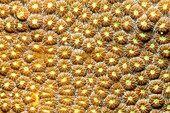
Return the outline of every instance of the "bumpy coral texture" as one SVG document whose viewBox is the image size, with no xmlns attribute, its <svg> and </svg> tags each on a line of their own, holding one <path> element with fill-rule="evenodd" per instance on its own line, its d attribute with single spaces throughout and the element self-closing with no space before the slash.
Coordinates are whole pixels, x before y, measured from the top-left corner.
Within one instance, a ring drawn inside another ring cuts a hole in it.
<svg viewBox="0 0 170 113">
<path fill-rule="evenodd" d="M 0 113 L 170 113 L 170 7 L 170 0 L 0 0 Z"/>
</svg>

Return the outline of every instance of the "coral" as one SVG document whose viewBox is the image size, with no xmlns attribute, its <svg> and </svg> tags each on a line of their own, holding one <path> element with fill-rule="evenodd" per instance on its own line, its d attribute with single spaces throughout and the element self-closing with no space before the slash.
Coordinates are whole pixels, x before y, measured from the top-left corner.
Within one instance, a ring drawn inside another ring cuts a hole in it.
<svg viewBox="0 0 170 113">
<path fill-rule="evenodd" d="M 161 12 L 156 8 L 154 7 L 150 7 L 152 8 L 149 8 L 147 12 L 147 17 L 151 20 L 149 21 L 157 22 L 155 21 L 159 20 L 160 16 L 161 16 Z"/>
<path fill-rule="evenodd" d="M 86 83 L 84 78 L 82 77 L 75 77 L 73 81 L 74 86 L 77 88 L 83 87 L 85 84 Z"/>
<path fill-rule="evenodd" d="M 140 40 L 144 42 L 146 41 L 147 42 L 151 37 L 151 33 L 149 32 L 138 29 L 136 31 L 136 37 Z"/>
<path fill-rule="evenodd" d="M 123 96 L 123 98 L 124 102 L 128 105 L 135 105 L 138 100 L 137 95 L 135 92 L 131 91 L 126 91 Z"/>
<path fill-rule="evenodd" d="M 0 13 L 0 17 L 3 18 L 7 18 L 7 17 L 9 13 L 8 5 L 2 4 L 0 4 L 0 11 L 1 9 Z"/>
<path fill-rule="evenodd" d="M 142 72 L 137 73 L 133 76 L 135 76 L 136 83 L 140 85 L 144 85 L 148 83 L 149 82 L 149 78 L 146 73 L 142 71 Z"/>
<path fill-rule="evenodd" d="M 163 87 L 163 91 L 162 91 L 165 98 L 169 98 L 170 92 L 170 83 L 165 83 Z"/>
<path fill-rule="evenodd" d="M 141 17 L 137 19 L 137 25 L 139 29 L 143 30 L 147 30 L 151 29 L 152 25 L 151 26 L 151 21 L 147 18 L 148 17 L 144 15 L 144 16 Z"/>
<path fill-rule="evenodd" d="M 99 86 L 109 89 L 107 88 L 110 88 L 113 82 L 111 81 L 109 77 L 105 76 L 102 76 L 98 78 L 97 83 Z"/>
<path fill-rule="evenodd" d="M 62 96 L 60 96 L 59 99 L 60 103 L 65 105 L 69 105 L 73 104 L 74 99 L 73 96 L 69 96 L 65 95 L 67 96 L 64 95 Z M 54 104 L 55 104 L 55 103 L 54 102 Z"/>
<path fill-rule="evenodd" d="M 60 71 L 61 72 L 65 72 L 70 70 L 71 66 L 72 66 L 70 61 L 65 59 L 62 59 L 58 61 L 58 68 Z"/>
<path fill-rule="evenodd" d="M 126 105 L 124 103 L 120 103 L 114 111 L 115 112 L 126 112 Z"/>
<path fill-rule="evenodd" d="M 158 67 L 154 65 L 148 65 L 146 68 L 146 72 L 150 80 L 151 79 L 155 79 L 159 77 L 159 75 L 160 71 Z"/>
<path fill-rule="evenodd" d="M 36 82 L 41 84 L 45 82 L 46 80 L 46 78 L 45 73 L 37 72 L 32 76 L 32 79 Z"/>
<path fill-rule="evenodd" d="M 95 28 L 92 26 L 88 24 L 83 26 L 83 31 L 84 35 L 86 38 L 90 38 L 94 36 L 96 32 Z"/>
<path fill-rule="evenodd" d="M 128 58 L 127 57 L 123 57 L 119 60 L 118 65 L 121 70 L 121 72 L 125 74 L 130 72 L 130 66 L 129 62 L 130 62 Z"/>
<path fill-rule="evenodd" d="M 160 76 L 159 77 L 161 81 L 165 82 L 165 83 L 170 81 L 170 70 L 165 69 L 167 70 L 163 70 L 160 72 Z"/>
<path fill-rule="evenodd" d="M 160 11 L 161 12 L 164 14 L 167 14 L 169 10 L 168 9 L 168 8 L 170 5 L 168 1 L 169 0 L 161 0 L 158 5 L 158 8 Z"/>
<path fill-rule="evenodd" d="M 101 25 L 101 15 L 97 14 L 95 14 L 95 13 L 91 15 L 90 20 L 90 24 L 94 26 L 95 27 L 100 27 Z"/>
<path fill-rule="evenodd" d="M 71 55 L 72 51 L 71 47 L 69 46 L 60 46 L 58 49 L 58 56 L 61 58 L 65 59 L 69 59 Z"/>
<path fill-rule="evenodd" d="M 151 105 L 153 108 L 157 108 L 161 107 L 164 103 L 164 99 L 163 99 L 162 95 L 158 94 L 159 95 L 154 94 L 152 95 L 150 95 L 149 101 Z"/>
<path fill-rule="evenodd" d="M 2 89 L 9 91 L 13 90 L 15 86 L 15 82 L 10 79 L 6 78 L 8 79 L 4 79 L 2 82 Z"/>
<path fill-rule="evenodd" d="M 72 39 L 70 40 L 71 44 L 74 48 L 80 48 L 82 46 L 83 40 L 83 35 L 79 33 L 76 33 L 72 35 Z"/>
<path fill-rule="evenodd" d="M 10 110 L 12 105 L 11 104 L 11 100 L 7 99 L 3 99 L 1 102 L 1 106 L 0 107 L 2 111 L 7 112 Z"/>
<path fill-rule="evenodd" d="M 28 23 L 29 27 L 32 27 L 30 28 L 35 29 L 40 28 L 43 22 L 42 16 L 39 14 L 31 14 L 28 19 Z"/>
<path fill-rule="evenodd" d="M 11 33 L 15 31 L 15 25 L 14 20 L 16 20 L 12 17 L 7 17 L 4 21 L 4 27 L 5 31 L 10 32 Z"/>
<path fill-rule="evenodd" d="M 45 29 L 49 30 L 53 28 L 57 21 L 56 16 L 51 14 L 52 15 L 46 15 L 43 20 L 43 25 Z"/>
<path fill-rule="evenodd" d="M 136 103 L 136 107 L 143 113 L 146 113 L 151 111 L 151 107 L 147 100 L 145 99 L 141 99 L 137 101 L 139 102 Z"/>
<path fill-rule="evenodd" d="M 53 55 L 46 55 L 46 58 L 44 58 L 44 61 L 46 65 L 46 67 L 51 67 L 56 65 L 58 59 Z"/>
<path fill-rule="evenodd" d="M 96 47 L 92 53 L 92 57 L 95 61 L 100 62 L 98 61 L 103 61 L 106 54 L 106 49 L 102 47 Z"/>
<path fill-rule="evenodd" d="M 32 40 L 31 38 L 31 34 L 27 32 L 21 32 L 23 33 L 19 33 L 18 36 L 19 41 L 20 41 L 27 45 L 28 44 L 30 44 Z"/>
<path fill-rule="evenodd" d="M 46 67 L 44 62 L 43 59 L 39 59 L 35 60 L 31 63 L 32 69 L 34 72 L 43 72 L 44 71 Z"/>
<path fill-rule="evenodd" d="M 39 110 L 40 113 L 49 112 L 50 113 L 54 113 L 53 110 L 53 108 L 48 106 L 44 106 L 46 105 L 42 106 L 41 106 Z"/>
<path fill-rule="evenodd" d="M 156 54 L 155 55 L 153 58 L 154 62 L 153 62 L 157 67 L 161 68 L 166 69 L 168 65 L 168 59 L 161 56 L 162 55 Z"/>
<path fill-rule="evenodd" d="M 91 12 L 88 8 L 83 8 L 82 12 L 83 12 L 79 17 L 80 20 L 86 22 L 90 19 L 92 13 Z"/>
<path fill-rule="evenodd" d="M 89 104 L 89 101 L 87 97 L 82 97 L 84 96 L 80 97 L 82 96 L 78 97 L 77 97 L 76 101 L 75 101 L 77 105 L 83 107 L 83 108 L 87 108 Z"/>
<path fill-rule="evenodd" d="M 118 83 L 115 83 L 111 86 L 110 91 L 112 93 L 117 96 L 122 96 L 125 90 L 124 89 L 121 83 L 120 82 L 116 82 Z"/>
<path fill-rule="evenodd" d="M 85 109 L 83 107 L 76 105 L 72 105 L 71 108 L 71 113 L 74 113 L 78 111 L 79 113 L 84 112 L 85 112 Z"/>
<path fill-rule="evenodd" d="M 135 57 L 131 59 L 130 62 L 130 66 L 131 66 L 133 71 L 140 71 L 144 70 L 145 63 L 143 61 L 140 57 Z"/>
<path fill-rule="evenodd" d="M 129 31 L 133 30 L 134 26 L 134 21 L 131 17 L 127 16 L 126 16 L 122 18 L 122 28 L 127 31 Z"/>
<path fill-rule="evenodd" d="M 27 77 L 19 77 L 16 82 L 16 86 L 20 89 L 25 89 L 29 81 L 29 78 Z"/>
<path fill-rule="evenodd" d="M 53 90 L 57 90 L 58 88 L 58 86 L 55 80 L 47 80 L 43 83 L 44 87 L 45 87 L 49 88 Z"/>
<path fill-rule="evenodd" d="M 152 62 L 153 54 L 151 52 L 147 51 L 142 51 L 140 55 L 140 57 L 144 60 L 145 64 L 148 64 Z"/>
<path fill-rule="evenodd" d="M 86 84 L 91 85 L 89 86 L 94 86 L 96 83 L 96 76 L 93 74 L 89 74 L 87 75 L 86 76 Z"/>
<path fill-rule="evenodd" d="M 169 44 L 165 44 L 161 46 L 160 49 L 160 53 L 163 57 L 168 58 L 170 57 L 170 48 L 169 50 L 170 46 Z M 167 61 L 167 60 L 166 59 L 166 61 Z"/>
<path fill-rule="evenodd" d="M 102 47 L 106 46 L 106 43 L 103 39 L 100 33 L 98 33 L 94 36 L 95 42 L 97 47 Z"/>
<path fill-rule="evenodd" d="M 0 0 L 0 113 L 113 113 L 162 113 L 170 111 L 170 64 L 170 19 L 169 0 Z"/>
<path fill-rule="evenodd" d="M 17 12 L 15 11 L 18 11 L 19 8 L 22 7 L 22 3 L 19 1 L 12 1 L 9 5 L 9 9 L 11 14 L 13 15 Z"/>
<path fill-rule="evenodd" d="M 100 6 L 100 2 L 97 0 L 91 0 L 88 4 L 89 7 L 91 11 L 96 12 L 99 10 Z"/>
<path fill-rule="evenodd" d="M 135 82 L 134 77 L 128 74 L 129 75 L 124 75 L 120 80 L 121 83 L 126 90 L 131 90 L 135 89 L 136 85 Z"/>
<path fill-rule="evenodd" d="M 35 98 L 33 98 L 33 93 L 31 92 L 26 92 L 23 96 L 23 101 L 26 105 L 27 104 L 31 103 L 35 101 Z"/>
<path fill-rule="evenodd" d="M 167 34 L 160 34 L 156 33 L 155 36 L 157 42 L 161 44 L 165 44 L 169 42 L 170 40 L 169 35 Z"/>
<path fill-rule="evenodd" d="M 65 14 L 63 18 L 68 25 L 70 25 L 74 23 L 75 21 L 75 17 L 71 12 L 67 12 L 69 13 Z"/>
<path fill-rule="evenodd" d="M 21 75 L 22 74 L 18 71 L 16 70 L 12 70 L 12 69 L 8 71 L 7 76 L 9 78 L 12 80 L 14 80 L 14 81 L 18 79 Z"/>
<path fill-rule="evenodd" d="M 137 46 L 130 44 L 128 44 L 125 49 L 126 55 L 128 57 L 135 57 L 139 55 L 140 53 L 140 48 Z"/>
<path fill-rule="evenodd" d="M 43 3 L 43 9 L 45 13 L 50 14 L 55 12 L 56 5 L 55 0 L 44 0 Z"/>
<path fill-rule="evenodd" d="M 27 112 L 34 113 L 38 112 L 38 107 L 36 106 L 32 103 L 30 104 L 28 104 L 27 110 L 29 111 Z"/>
<path fill-rule="evenodd" d="M 100 111 L 99 107 L 97 106 L 91 105 L 93 106 L 90 106 L 87 110 L 88 113 L 93 113 L 94 112 L 99 113 Z"/>
<path fill-rule="evenodd" d="M 27 5 L 29 11 L 32 13 L 41 13 L 42 9 L 42 5 L 40 1 L 41 0 L 32 0 L 28 3 L 28 7 Z"/>
<path fill-rule="evenodd" d="M 77 89 L 77 93 L 76 91 L 77 95 L 78 95 L 87 97 L 90 96 L 90 95 L 92 91 L 92 90 L 88 85 L 84 85 L 83 87 Z"/>
<path fill-rule="evenodd" d="M 27 81 L 28 82 L 26 88 L 27 90 L 33 92 L 37 92 L 40 88 L 40 84 L 37 83 L 33 81 L 29 80 L 29 82 Z M 22 81 L 22 82 L 19 83 L 26 83 Z"/>
<path fill-rule="evenodd" d="M 58 20 L 54 26 L 53 30 L 58 34 L 60 34 L 64 33 L 67 29 L 67 27 L 68 27 L 66 22 L 64 20 L 60 19 L 61 20 Z"/>
<path fill-rule="evenodd" d="M 168 29 L 170 26 L 169 18 L 167 17 L 162 17 L 157 21 L 156 26 L 156 30 L 159 32 L 167 32 L 170 30 Z"/>
<path fill-rule="evenodd" d="M 107 12 L 103 12 L 101 15 L 101 22 L 103 26 L 109 26 L 111 24 L 112 14 Z"/>
<path fill-rule="evenodd" d="M 58 84 L 62 86 L 63 85 L 67 85 L 71 83 L 71 75 L 68 73 L 60 73 L 57 78 L 58 80 Z"/>
<path fill-rule="evenodd" d="M 102 100 L 100 96 L 96 94 L 91 94 L 90 98 L 90 102 L 94 105 L 98 106 L 102 104 Z"/>
<path fill-rule="evenodd" d="M 114 109 L 118 106 L 120 102 L 119 98 L 114 95 L 108 95 L 105 100 L 105 102 L 106 106 L 110 108 L 110 109 Z"/>
<path fill-rule="evenodd" d="M 84 66 L 88 72 L 92 72 L 95 64 L 97 62 L 93 61 L 95 60 L 91 58 L 87 58 L 84 63 Z"/>
<path fill-rule="evenodd" d="M 152 3 L 148 0 L 139 0 L 138 3 L 144 10 L 146 10 L 151 7 Z"/>
<path fill-rule="evenodd" d="M 144 14 L 142 7 L 138 4 L 134 4 L 130 9 L 130 16 L 135 19 L 136 19 L 142 16 L 143 12 Z"/>
<path fill-rule="evenodd" d="M 104 1 L 101 1 L 100 7 L 100 11 L 103 12 L 109 12 L 110 8 L 111 10 L 111 5 L 108 1 L 102 0 Z"/>
<path fill-rule="evenodd" d="M 111 52 L 108 52 L 105 57 L 105 63 L 110 66 L 116 66 L 114 65 L 118 64 L 119 56 L 118 55 Z"/>
<path fill-rule="evenodd" d="M 131 113 L 135 112 L 136 113 L 140 113 L 139 109 L 136 108 L 136 106 L 130 106 L 127 108 L 127 112 Z"/>
<path fill-rule="evenodd" d="M 44 30 L 42 29 L 37 29 L 39 30 L 35 30 L 31 32 L 32 41 L 37 42 L 41 42 L 44 37 L 43 38 L 44 33 Z M 48 45 L 48 44 L 47 43 L 47 45 Z"/>
<path fill-rule="evenodd" d="M 62 45 L 68 45 L 70 42 L 71 34 L 70 36 L 69 32 L 66 32 L 64 33 L 60 35 L 59 34 L 58 41 L 61 46 Z"/>
<path fill-rule="evenodd" d="M 123 7 L 125 15 L 126 14 L 130 14 L 130 11 L 132 7 L 135 3 L 135 1 L 133 0 L 125 0 L 123 3 Z"/>
<path fill-rule="evenodd" d="M 111 42 L 108 46 L 109 50 L 114 53 L 119 55 L 122 56 L 124 55 L 123 46 L 119 44 L 112 42 L 114 43 Z"/>
<path fill-rule="evenodd" d="M 93 38 L 89 38 L 84 40 L 82 45 L 83 49 L 86 53 L 89 53 L 93 51 L 95 47 L 95 42 Z"/>
<path fill-rule="evenodd" d="M 59 94 L 63 95 L 67 95 L 70 96 L 74 95 L 75 91 L 75 87 L 74 89 L 73 85 L 65 85 L 61 86 L 59 90 Z"/>
<path fill-rule="evenodd" d="M 69 112 L 70 108 L 70 107 L 63 104 L 59 104 L 56 106 L 56 110 L 60 113 Z"/>
<path fill-rule="evenodd" d="M 55 103 L 58 101 L 54 98 L 46 98 L 41 100 L 41 104 L 46 106 L 55 107 Z"/>
<path fill-rule="evenodd" d="M 119 81 L 119 80 L 121 77 L 121 70 L 117 67 L 109 67 L 108 70 L 108 77 L 113 81 Z"/>
<path fill-rule="evenodd" d="M 94 89 L 93 89 L 96 94 L 102 96 L 100 97 L 105 98 L 106 97 L 108 93 L 108 89 L 106 89 L 100 86 L 95 86 Z"/>
<path fill-rule="evenodd" d="M 25 105 L 22 101 L 18 100 L 14 100 L 12 104 L 12 108 L 15 112 L 19 113 L 23 111 L 24 111 Z"/>
<path fill-rule="evenodd" d="M 85 67 L 82 65 L 76 65 L 72 66 L 72 76 L 76 76 L 74 77 L 79 76 L 85 76 L 86 74 Z"/>
<path fill-rule="evenodd" d="M 114 3 L 112 6 L 112 12 L 114 16 L 118 17 L 122 17 L 124 15 L 123 8 L 121 3 Z"/>
<path fill-rule="evenodd" d="M 154 80 L 150 81 L 150 83 L 149 88 L 152 93 L 160 94 L 162 92 L 163 88 L 163 83 L 161 81 L 157 80 Z"/>
<path fill-rule="evenodd" d="M 122 45 L 126 44 L 127 40 L 127 35 L 125 31 L 120 31 L 122 30 L 115 32 L 114 37 L 115 42 Z"/>
<path fill-rule="evenodd" d="M 23 7 L 21 7 L 21 9 L 20 7 L 18 11 L 16 11 L 16 15 L 18 19 L 24 21 L 22 20 L 26 20 L 29 16 L 30 13 L 27 8 Z"/>
<path fill-rule="evenodd" d="M 80 2 L 76 2 L 71 5 L 71 10 L 70 11 L 76 16 L 80 15 L 80 13 L 82 10 L 82 4 Z"/>
</svg>

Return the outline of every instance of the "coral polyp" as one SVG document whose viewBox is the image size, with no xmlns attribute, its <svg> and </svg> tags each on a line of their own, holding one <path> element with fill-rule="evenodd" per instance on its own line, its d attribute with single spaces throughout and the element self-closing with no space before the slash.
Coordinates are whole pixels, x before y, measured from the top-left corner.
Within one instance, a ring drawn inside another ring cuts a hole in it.
<svg viewBox="0 0 170 113">
<path fill-rule="evenodd" d="M 3 112 L 8 112 L 11 108 L 12 104 L 11 106 L 11 101 L 8 99 L 3 99 L 1 102 L 1 108 Z"/>
<path fill-rule="evenodd" d="M 105 101 L 107 101 L 105 103 L 107 107 L 111 109 L 115 109 L 119 104 L 120 102 L 119 98 L 114 95 L 109 95 L 107 96 Z"/>
<path fill-rule="evenodd" d="M 43 9 L 45 13 L 50 14 L 55 12 L 56 5 L 55 0 L 44 0 L 43 3 Z"/>
<path fill-rule="evenodd" d="M 19 20 L 26 20 L 29 16 L 30 13 L 27 8 L 21 7 L 17 12 L 16 10 L 16 15 Z"/>
</svg>

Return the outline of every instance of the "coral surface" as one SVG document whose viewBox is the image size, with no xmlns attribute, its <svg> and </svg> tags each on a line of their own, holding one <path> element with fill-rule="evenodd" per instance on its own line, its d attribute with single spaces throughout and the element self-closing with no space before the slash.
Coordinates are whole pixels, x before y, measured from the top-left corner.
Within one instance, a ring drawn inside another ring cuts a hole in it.
<svg viewBox="0 0 170 113">
<path fill-rule="evenodd" d="M 0 0 L 0 113 L 170 113 L 170 7 L 170 0 Z"/>
</svg>

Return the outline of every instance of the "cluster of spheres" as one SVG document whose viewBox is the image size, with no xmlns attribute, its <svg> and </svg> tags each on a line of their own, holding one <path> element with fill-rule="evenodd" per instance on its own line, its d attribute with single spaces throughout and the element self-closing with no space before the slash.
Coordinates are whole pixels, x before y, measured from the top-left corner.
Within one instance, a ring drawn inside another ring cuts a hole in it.
<svg viewBox="0 0 170 113">
<path fill-rule="evenodd" d="M 170 7 L 170 0 L 0 0 L 0 113 L 166 113 L 170 113 Z"/>
</svg>

